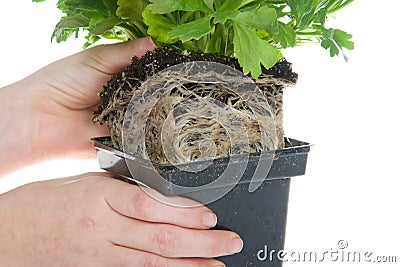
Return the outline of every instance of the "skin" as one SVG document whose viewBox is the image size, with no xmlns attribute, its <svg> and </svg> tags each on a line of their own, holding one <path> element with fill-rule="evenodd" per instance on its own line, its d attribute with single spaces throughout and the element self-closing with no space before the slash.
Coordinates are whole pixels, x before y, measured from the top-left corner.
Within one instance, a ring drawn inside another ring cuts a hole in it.
<svg viewBox="0 0 400 267">
<path fill-rule="evenodd" d="M 225 266 L 220 262 L 211 258 L 237 253 L 241 250 L 243 243 L 237 234 L 229 231 L 206 230 L 216 225 L 217 217 L 211 210 L 190 200 L 178 197 L 164 197 L 155 192 L 147 193 L 141 188 L 113 179 L 106 173 L 89 173 L 82 175 L 28 184 L 0 195 L 0 265 L 12 267 L 27 266 L 31 267 L 42 266 L 98 266 Z M 114 74 L 124 69 L 130 62 L 132 55 L 140 56 L 155 47 L 149 38 L 125 43 L 94 47 L 51 64 L 21 81 L 0 89 L 0 158 L 1 166 L 0 177 L 30 164 L 56 158 L 90 158 L 95 156 L 90 137 L 108 135 L 107 129 L 91 122 L 93 111 L 99 101 L 97 91 Z M 179 208 L 178 206 L 197 206 L 194 208 Z M 171 206 L 163 203 L 173 203 L 177 205 Z"/>
</svg>

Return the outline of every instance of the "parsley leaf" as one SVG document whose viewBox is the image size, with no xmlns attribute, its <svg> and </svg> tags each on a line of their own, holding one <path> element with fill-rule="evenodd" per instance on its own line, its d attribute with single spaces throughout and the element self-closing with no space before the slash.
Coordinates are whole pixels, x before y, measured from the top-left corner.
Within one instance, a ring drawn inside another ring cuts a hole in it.
<svg viewBox="0 0 400 267">
<path fill-rule="evenodd" d="M 254 78 L 258 77 L 261 73 L 260 63 L 266 68 L 270 68 L 277 62 L 279 53 L 278 49 L 274 46 L 270 44 L 266 41 L 260 38 L 254 30 L 250 30 L 244 25 L 240 23 L 236 22 L 232 24 L 235 32 L 233 41 L 234 45 L 235 53 L 243 70 L 244 74 L 250 73 Z"/>
<path fill-rule="evenodd" d="M 341 50 L 343 50 L 343 48 L 350 49 L 348 50 L 354 49 L 354 43 L 350 40 L 352 37 L 352 35 L 345 32 L 341 30 L 330 28 L 332 29 L 324 29 L 322 35 L 322 37 L 321 46 L 326 49 L 329 50 L 331 56 L 335 56 L 339 55 Z M 345 60 L 347 60 L 346 56 L 344 55 Z"/>
<path fill-rule="evenodd" d="M 337 29 L 335 29 L 334 32 L 334 39 L 337 44 L 342 48 L 346 48 L 346 49 L 350 50 L 354 49 L 354 42 L 350 41 L 350 40 L 352 37 L 352 35 L 347 33 L 347 32 Z"/>
<path fill-rule="evenodd" d="M 185 11 L 199 11 L 206 12 L 206 13 L 210 11 L 209 7 L 206 4 L 203 0 L 189 0 L 191 1 L 185 0 L 166 0 L 168 4 L 169 4 L 173 7 L 178 10 Z"/>
<path fill-rule="evenodd" d="M 272 26 L 268 28 L 271 36 L 274 42 L 281 45 L 282 48 L 286 48 L 295 46 L 296 42 L 296 33 L 294 29 L 288 25 L 280 21 L 276 21 L 278 22 Z"/>
<path fill-rule="evenodd" d="M 169 33 L 170 37 L 173 38 L 179 38 L 182 42 L 186 42 L 193 39 L 196 40 L 211 32 L 211 27 L 210 23 L 211 19 L 211 16 L 207 16 L 197 20 L 184 24 L 178 26 Z"/>
<path fill-rule="evenodd" d="M 172 44 L 178 41 L 177 37 L 176 39 L 175 39 L 170 36 L 170 31 L 176 27 L 176 24 L 170 19 L 166 17 L 159 14 L 154 14 L 150 11 L 146 9 L 143 13 L 144 22 L 148 25 L 148 29 L 147 31 L 149 35 L 153 36 L 156 40 L 158 42 L 160 42 L 166 44 Z"/>
<path fill-rule="evenodd" d="M 267 6 L 263 6 L 251 11 L 241 12 L 235 19 L 235 21 L 240 22 L 245 25 L 259 29 L 265 30 L 274 23 L 277 19 L 277 15 L 275 9 L 271 8 Z"/>
<path fill-rule="evenodd" d="M 300 0 L 302 1 L 296 0 L 287 0 L 288 4 L 291 9 L 292 14 L 296 20 L 296 27 L 300 29 L 302 29 L 306 28 L 309 24 L 310 19 L 313 14 L 314 10 L 313 9 L 314 0 Z"/>
<path fill-rule="evenodd" d="M 56 25 L 52 38 L 59 42 L 64 41 L 71 37 L 76 37 L 82 30 L 86 32 L 86 47 L 91 45 L 101 38 L 120 40 L 134 39 L 150 35 L 158 46 L 168 45 L 178 49 L 199 50 L 237 58 L 245 73 L 250 73 L 254 77 L 259 76 L 263 67 L 270 68 L 282 57 L 283 49 L 304 43 L 317 42 L 328 51 L 331 56 L 343 55 L 346 60 L 344 49 L 350 50 L 354 49 L 354 44 L 351 40 L 352 36 L 341 29 L 327 29 L 325 25 L 331 14 L 349 5 L 355 0 L 189 0 L 58 0 L 57 6 L 64 14 Z M 35 2 L 41 2 L 45 0 L 31 0 Z"/>
<path fill-rule="evenodd" d="M 170 13 L 176 11 L 176 8 L 175 8 L 166 1 L 168 0 L 150 0 L 151 4 L 148 5 L 146 9 L 151 11 L 154 14 L 163 14 Z"/>
<path fill-rule="evenodd" d="M 228 19 L 232 19 L 236 17 L 239 13 L 238 7 L 242 4 L 242 0 L 230 0 L 232 1 L 227 1 L 221 6 L 220 6 L 214 14 L 215 19 L 215 23 L 221 23 L 221 24 L 225 23 Z"/>
</svg>

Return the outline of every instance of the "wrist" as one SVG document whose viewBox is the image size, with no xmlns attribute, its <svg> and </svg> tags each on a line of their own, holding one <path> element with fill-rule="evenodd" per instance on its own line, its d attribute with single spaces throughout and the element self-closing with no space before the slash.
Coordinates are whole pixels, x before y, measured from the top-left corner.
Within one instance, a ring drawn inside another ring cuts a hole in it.
<svg viewBox="0 0 400 267">
<path fill-rule="evenodd" d="M 0 130 L 0 163 L 2 167 L 0 170 L 0 177 L 24 167 L 35 162 L 38 158 L 37 154 L 34 149 L 34 145 L 32 141 L 32 136 L 35 132 L 33 120 L 34 122 L 36 115 L 29 100 L 29 91 L 24 81 L 22 81 L 0 88 L 0 121 L 1 125 Z"/>
</svg>

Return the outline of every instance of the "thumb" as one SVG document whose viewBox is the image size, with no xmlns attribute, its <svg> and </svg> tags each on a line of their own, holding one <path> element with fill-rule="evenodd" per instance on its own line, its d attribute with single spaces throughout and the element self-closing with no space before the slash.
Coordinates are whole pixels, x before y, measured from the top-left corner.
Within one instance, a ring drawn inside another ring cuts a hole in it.
<svg viewBox="0 0 400 267">
<path fill-rule="evenodd" d="M 155 46 L 151 38 L 147 37 L 126 42 L 109 45 L 102 45 L 96 46 L 82 52 L 84 55 L 80 60 L 86 60 L 86 66 L 88 65 L 104 73 L 112 75 L 123 70 L 127 66 L 129 65 L 133 56 L 141 57 L 148 51 L 154 50 Z"/>
<path fill-rule="evenodd" d="M 46 85 L 46 91 L 57 103 L 61 103 L 65 106 L 74 109 L 90 108 L 100 102 L 97 93 L 101 88 L 112 76 L 121 71 L 129 65 L 133 56 L 142 56 L 148 51 L 156 47 L 150 38 L 142 38 L 126 42 L 114 44 L 96 46 L 55 62 L 38 71 L 32 78 L 39 85 Z"/>
</svg>

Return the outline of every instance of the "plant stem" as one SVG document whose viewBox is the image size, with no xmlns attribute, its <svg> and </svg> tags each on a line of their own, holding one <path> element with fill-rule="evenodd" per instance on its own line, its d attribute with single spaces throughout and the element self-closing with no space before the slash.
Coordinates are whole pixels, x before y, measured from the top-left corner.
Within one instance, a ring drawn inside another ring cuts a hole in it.
<svg viewBox="0 0 400 267">
<path fill-rule="evenodd" d="M 322 35 L 321 34 L 321 32 L 317 31 L 312 31 L 314 32 L 296 32 L 297 35 L 314 36 Z"/>
<path fill-rule="evenodd" d="M 187 22 L 194 14 L 194 12 L 192 11 L 190 12 L 185 12 L 183 16 L 180 19 L 179 24 L 183 24 Z"/>
<path fill-rule="evenodd" d="M 129 39 L 133 40 L 138 38 L 143 37 L 141 32 L 136 28 L 130 24 L 128 23 L 124 23 L 119 25 L 127 35 Z"/>
<path fill-rule="evenodd" d="M 335 7 L 331 9 L 328 8 L 328 12 L 326 13 L 330 14 L 335 12 L 345 7 L 354 1 L 355 0 L 350 0 L 346 1 L 346 2 Z"/>
<path fill-rule="evenodd" d="M 168 16 L 166 17 L 168 18 L 176 24 L 177 22 L 176 18 L 174 17 L 172 13 L 168 13 L 164 15 Z"/>
<path fill-rule="evenodd" d="M 147 35 L 147 31 L 144 26 L 137 22 L 138 21 L 133 21 L 132 24 L 139 30 L 140 34 L 139 38 L 142 37 L 146 37 Z"/>
</svg>

